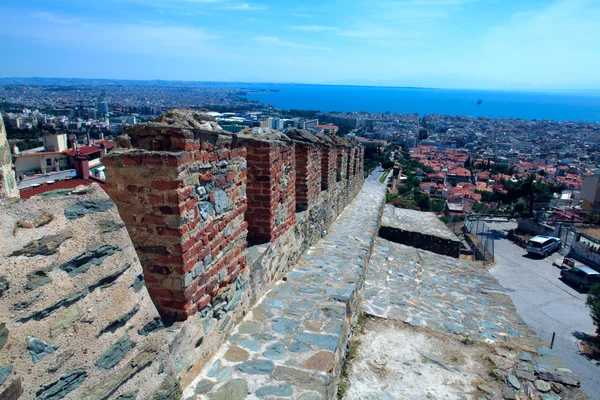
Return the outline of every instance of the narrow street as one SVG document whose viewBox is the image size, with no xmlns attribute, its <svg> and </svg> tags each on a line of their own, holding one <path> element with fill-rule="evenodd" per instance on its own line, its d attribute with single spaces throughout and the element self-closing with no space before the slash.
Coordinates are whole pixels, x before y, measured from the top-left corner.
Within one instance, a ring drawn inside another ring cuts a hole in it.
<svg viewBox="0 0 600 400">
<path fill-rule="evenodd" d="M 508 291 L 518 312 L 527 324 L 544 340 L 550 342 L 554 331 L 556 334 L 554 349 L 560 358 L 572 371 L 580 376 L 582 389 L 593 399 L 600 399 L 600 362 L 592 362 L 579 353 L 577 344 L 580 333 L 594 334 L 595 328 L 585 303 L 586 295 L 559 279 L 560 269 L 552 265 L 552 261 L 563 258 L 557 252 L 544 259 L 529 257 L 525 250 L 507 239 L 506 233 L 517 226 L 513 221 L 488 223 L 490 230 L 494 231 L 496 264 L 490 271 Z"/>
</svg>

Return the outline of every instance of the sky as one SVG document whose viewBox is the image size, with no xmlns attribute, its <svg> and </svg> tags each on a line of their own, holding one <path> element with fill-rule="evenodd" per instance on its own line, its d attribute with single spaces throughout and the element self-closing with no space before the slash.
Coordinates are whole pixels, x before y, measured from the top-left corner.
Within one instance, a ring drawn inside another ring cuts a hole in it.
<svg viewBox="0 0 600 400">
<path fill-rule="evenodd" d="M 600 90 L 600 0 L 190 0 L 2 0 L 0 6 L 0 77 L 48 77 L 248 82 L 279 82 L 436 87 L 442 88 Z"/>
</svg>

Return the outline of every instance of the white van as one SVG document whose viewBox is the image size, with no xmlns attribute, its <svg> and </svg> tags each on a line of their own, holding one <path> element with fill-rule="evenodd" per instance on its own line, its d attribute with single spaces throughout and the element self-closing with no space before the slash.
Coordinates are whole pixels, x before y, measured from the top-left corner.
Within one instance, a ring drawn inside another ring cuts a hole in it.
<svg viewBox="0 0 600 400">
<path fill-rule="evenodd" d="M 529 241 L 526 248 L 527 252 L 531 255 L 536 255 L 546 257 L 551 253 L 555 251 L 560 249 L 561 244 L 561 240 L 559 238 L 547 236 L 540 235 L 532 238 Z"/>
</svg>

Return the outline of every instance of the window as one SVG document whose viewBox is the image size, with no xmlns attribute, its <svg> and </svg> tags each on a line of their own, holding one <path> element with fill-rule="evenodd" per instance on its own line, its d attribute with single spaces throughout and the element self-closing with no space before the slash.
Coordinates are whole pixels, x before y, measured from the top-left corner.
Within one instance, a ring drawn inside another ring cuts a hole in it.
<svg viewBox="0 0 600 400">
<path fill-rule="evenodd" d="M 49 157 L 47 160 L 46 158 L 46 166 L 52 166 L 52 161 Z"/>
</svg>

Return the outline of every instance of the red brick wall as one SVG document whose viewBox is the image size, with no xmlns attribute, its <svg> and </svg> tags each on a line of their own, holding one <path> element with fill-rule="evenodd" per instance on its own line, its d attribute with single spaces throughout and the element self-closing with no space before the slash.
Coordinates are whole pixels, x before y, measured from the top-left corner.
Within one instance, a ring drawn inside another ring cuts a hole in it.
<svg viewBox="0 0 600 400">
<path fill-rule="evenodd" d="M 155 135 L 153 145 L 161 151 L 138 150 L 112 153 L 102 160 L 107 167 L 107 192 L 116 204 L 126 225 L 144 269 L 145 281 L 151 297 L 162 316 L 182 320 L 203 309 L 216 297 L 220 295 L 234 282 L 245 267 L 247 224 L 244 220 L 246 201 L 244 194 L 246 183 L 245 148 L 231 149 L 232 136 L 212 134 L 195 134 L 190 130 L 157 128 L 144 131 L 144 137 Z"/>
<path fill-rule="evenodd" d="M 347 169 L 348 157 L 349 148 L 343 147 L 337 147 L 337 165 L 336 180 L 339 181 L 346 178 Z"/>
<path fill-rule="evenodd" d="M 296 158 L 296 207 L 305 211 L 317 197 L 321 189 L 321 149 L 315 145 L 296 144 L 295 150 Z"/>
<path fill-rule="evenodd" d="M 351 147 L 349 150 L 348 160 L 347 167 L 347 178 L 351 180 L 353 179 L 355 172 L 356 147 Z"/>
<path fill-rule="evenodd" d="M 295 162 L 295 149 L 293 144 L 276 141 L 269 142 L 251 139 L 242 141 L 247 148 L 248 176 L 247 188 L 248 208 L 245 219 L 248 223 L 248 240 L 260 242 L 273 241 L 284 233 L 295 224 L 296 201 L 295 194 L 296 177 Z"/>
<path fill-rule="evenodd" d="M 336 180 L 337 162 L 337 149 L 334 147 L 329 147 L 325 146 L 320 150 L 322 151 L 321 162 L 322 177 L 321 186 L 321 190 L 328 190 L 334 188 Z"/>
</svg>

